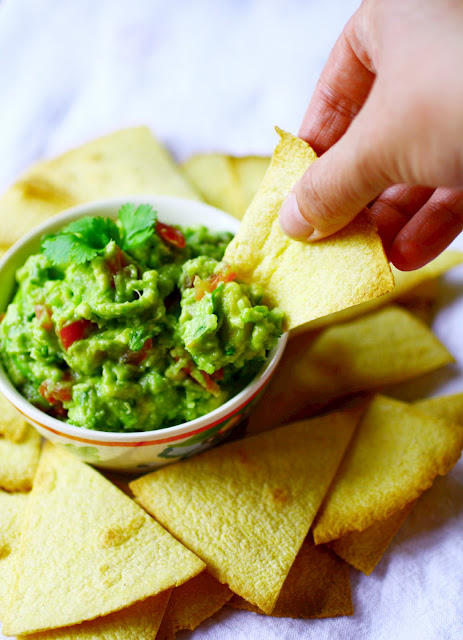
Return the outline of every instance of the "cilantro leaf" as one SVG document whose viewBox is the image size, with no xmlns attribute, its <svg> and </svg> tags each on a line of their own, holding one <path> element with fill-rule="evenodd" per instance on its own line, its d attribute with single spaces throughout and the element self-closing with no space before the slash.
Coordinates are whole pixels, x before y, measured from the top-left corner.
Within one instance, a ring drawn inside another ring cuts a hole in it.
<svg viewBox="0 0 463 640">
<path fill-rule="evenodd" d="M 61 265 L 69 262 L 73 262 L 77 264 L 81 264 L 92 259 L 98 254 L 98 250 L 90 246 L 81 238 L 74 234 L 58 234 L 58 235 L 46 237 L 42 242 L 42 249 L 45 255 L 56 265 Z"/>
<path fill-rule="evenodd" d="M 119 245 L 121 242 L 121 234 L 116 222 L 109 218 L 87 216 L 79 219 L 67 226 L 63 231 L 65 233 L 74 233 L 78 235 L 90 246 L 97 249 L 104 248 L 112 239 Z"/>
<path fill-rule="evenodd" d="M 125 232 L 125 236 L 122 249 L 127 250 L 137 247 L 148 239 L 153 233 L 155 224 L 157 217 L 157 213 L 150 204 L 144 204 L 135 209 L 135 204 L 125 204 L 120 209 L 118 213 L 118 217 Z"/>
</svg>

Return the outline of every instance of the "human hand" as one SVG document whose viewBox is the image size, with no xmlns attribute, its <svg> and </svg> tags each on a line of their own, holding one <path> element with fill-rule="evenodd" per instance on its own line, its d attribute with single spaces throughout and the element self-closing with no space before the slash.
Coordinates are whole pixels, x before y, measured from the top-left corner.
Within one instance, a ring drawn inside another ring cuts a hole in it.
<svg viewBox="0 0 463 640">
<path fill-rule="evenodd" d="M 344 227 L 369 203 L 388 257 L 399 269 L 409 270 L 421 267 L 442 252 L 463 228 L 463 3 L 458 0 L 365 0 L 347 24 L 332 51 L 319 80 L 298 135 L 309 142 L 321 157 L 309 168 L 290 193 L 280 212 L 280 224 L 287 234 L 297 239 L 312 241 L 328 236 Z"/>
</svg>

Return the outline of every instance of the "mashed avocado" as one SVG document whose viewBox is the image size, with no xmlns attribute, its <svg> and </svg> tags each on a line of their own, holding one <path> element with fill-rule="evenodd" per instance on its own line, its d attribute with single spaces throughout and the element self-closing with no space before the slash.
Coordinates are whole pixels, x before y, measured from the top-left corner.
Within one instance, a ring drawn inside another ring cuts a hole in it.
<svg viewBox="0 0 463 640">
<path fill-rule="evenodd" d="M 244 387 L 259 370 L 269 350 L 275 346 L 282 331 L 283 313 L 261 304 L 263 292 L 260 287 L 237 282 L 231 266 L 221 262 L 226 247 L 232 236 L 228 233 L 213 233 L 202 227 L 188 229 L 162 224 L 149 205 L 126 205 L 120 210 L 118 222 L 102 218 L 82 218 L 55 235 L 43 238 L 41 252 L 31 256 L 17 272 L 17 291 L 0 325 L 0 353 L 4 367 L 13 383 L 27 399 L 42 410 L 73 425 L 107 431 L 138 431 L 158 429 L 194 419 L 218 407 Z"/>
</svg>

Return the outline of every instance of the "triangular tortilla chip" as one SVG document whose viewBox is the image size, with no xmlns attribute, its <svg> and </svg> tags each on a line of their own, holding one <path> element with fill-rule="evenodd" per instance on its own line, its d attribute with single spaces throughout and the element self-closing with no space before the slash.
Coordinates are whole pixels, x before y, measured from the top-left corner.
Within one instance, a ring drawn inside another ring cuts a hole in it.
<svg viewBox="0 0 463 640">
<path fill-rule="evenodd" d="M 26 493 L 10 493 L 0 490 L 0 619 L 4 617 L 7 599 L 9 598 L 14 580 L 14 576 L 15 562 L 14 555 L 19 545 L 21 526 L 21 521 L 28 496 Z"/>
<path fill-rule="evenodd" d="M 330 543 L 331 548 L 343 559 L 357 569 L 368 575 L 373 571 L 392 540 L 415 505 L 415 500 L 393 514 L 389 518 L 377 522 L 361 532 L 353 531 Z M 444 396 L 418 401 L 413 404 L 416 408 L 429 415 L 438 417 L 455 424 L 463 425 L 463 393 L 453 395 Z"/>
<path fill-rule="evenodd" d="M 459 393 L 445 396 L 439 396 L 415 402 L 414 405 L 417 409 L 427 414 L 441 418 L 449 422 L 461 425 L 463 425 L 463 393 Z"/>
<path fill-rule="evenodd" d="M 158 595 L 150 597 L 127 608 L 99 618 L 68 627 L 37 633 L 29 634 L 25 636 L 19 636 L 17 640 L 154 640 L 165 611 L 171 593 L 170 589 Z"/>
<path fill-rule="evenodd" d="M 205 571 L 193 578 L 193 579 L 174 589 L 155 640 L 174 640 L 178 632 L 182 630 L 194 630 L 197 626 L 220 610 L 230 599 L 233 594 L 228 587 L 220 583 Z"/>
<path fill-rule="evenodd" d="M 463 446 L 463 428 L 435 417 L 428 416 L 410 405 L 382 396 L 376 396 L 370 404 L 359 426 L 355 437 L 337 473 L 330 490 L 317 516 L 313 532 L 315 543 L 320 544 L 339 538 L 351 531 L 362 531 L 380 520 L 387 518 L 420 496 L 423 491 L 431 486 L 437 475 L 444 475 L 458 462 Z"/>
<path fill-rule="evenodd" d="M 141 504 L 151 513 L 178 539 L 205 561 L 210 574 L 240 595 L 266 612 L 271 612 L 286 577 L 329 485 L 358 420 L 359 412 L 345 411 L 286 426 L 271 432 L 231 443 L 204 453 L 192 459 L 171 465 L 132 482 L 130 487 Z"/>
<path fill-rule="evenodd" d="M 424 283 L 432 281 L 447 271 L 463 263 L 463 252 L 452 250 L 447 250 L 422 268 L 411 271 L 400 271 L 391 264 L 391 268 L 395 283 L 394 289 L 383 296 L 378 297 L 318 319 L 311 322 L 304 327 L 296 329 L 295 331 L 319 329 L 332 324 L 346 322 L 364 314 L 369 313 L 394 301 L 401 301 L 409 296 L 411 292 Z"/>
<path fill-rule="evenodd" d="M 22 438 L 19 442 L 12 442 L 8 437 L 0 437 L 0 487 L 10 491 L 27 491 L 31 489 L 32 483 L 39 459 L 40 448 L 41 444 L 41 437 L 33 427 L 26 425 Z"/>
<path fill-rule="evenodd" d="M 205 202 L 229 213 L 240 220 L 243 216 L 247 206 L 242 196 L 239 179 L 234 167 L 233 158 L 217 153 L 196 154 L 184 162 L 182 167 L 190 181 L 201 195 Z"/>
<path fill-rule="evenodd" d="M 118 131 L 74 149 L 54 159 L 40 162 L 30 168 L 0 199 L 0 220 L 2 225 L 1 244 L 7 247 L 27 231 L 53 214 L 71 206 L 107 197 L 152 193 L 176 196 L 193 199 L 201 198 L 184 176 L 167 151 L 154 137 L 148 127 L 136 127 Z"/>
<path fill-rule="evenodd" d="M 292 240 L 281 231 L 278 220 L 278 212 L 287 194 L 308 167 L 316 158 L 315 153 L 306 142 L 278 129 L 281 137 L 263 181 L 244 217 L 239 231 L 226 250 L 225 259 L 232 264 L 239 278 L 246 282 L 260 283 L 265 289 L 267 302 L 285 311 L 288 330 L 320 317 L 384 294 L 392 290 L 394 284 L 393 277 L 375 226 L 366 213 L 360 215 L 344 229 L 329 238 L 310 244 Z"/>
<path fill-rule="evenodd" d="M 13 442 L 20 442 L 26 434 L 27 428 L 27 423 L 1 393 L 0 396 L 0 434 Z"/>
<path fill-rule="evenodd" d="M 271 158 L 266 156 L 244 156 L 242 157 L 234 157 L 233 159 L 240 186 L 243 199 L 247 208 L 254 197 L 262 181 L 269 166 Z M 242 212 L 244 216 L 245 211 Z"/>
<path fill-rule="evenodd" d="M 96 471 L 65 451 L 48 443 L 44 448 L 32 491 L 26 509 L 17 564 L 15 587 L 8 602 L 3 631 L 9 635 L 24 634 L 75 624 L 111 613 L 184 582 L 199 573 L 204 567 L 203 563 L 146 514 L 143 510 Z"/>
<path fill-rule="evenodd" d="M 311 618 L 322 618 L 349 615 L 353 615 L 353 609 L 348 566 L 323 545 L 315 546 L 312 540 L 308 537 L 302 546 L 286 579 L 275 606 L 270 615 L 276 617 Z M 238 596 L 234 596 L 228 604 L 234 608 L 247 610 L 262 614 L 261 610 Z"/>
<path fill-rule="evenodd" d="M 255 434 L 287 422 L 303 410 L 305 415 L 310 415 L 322 409 L 334 400 L 357 392 L 373 390 L 414 378 L 453 362 L 453 358 L 426 325 L 401 308 L 391 306 L 346 323 L 329 327 L 319 335 L 310 333 L 297 336 L 290 341 L 278 369 L 259 403 L 251 414 L 248 425 L 248 434 Z"/>
<path fill-rule="evenodd" d="M 337 555 L 350 565 L 368 575 L 373 571 L 388 547 L 393 538 L 407 518 L 417 501 L 413 501 L 403 507 L 384 520 L 380 520 L 362 531 L 353 531 L 337 539 L 332 541 L 329 545 Z"/>
<path fill-rule="evenodd" d="M 188 159 L 182 166 L 187 176 L 206 202 L 229 213 L 238 219 L 242 219 L 247 208 L 251 202 L 264 176 L 270 162 L 270 157 L 252 156 L 229 156 L 216 153 L 207 153 L 205 154 L 197 154 Z"/>
</svg>

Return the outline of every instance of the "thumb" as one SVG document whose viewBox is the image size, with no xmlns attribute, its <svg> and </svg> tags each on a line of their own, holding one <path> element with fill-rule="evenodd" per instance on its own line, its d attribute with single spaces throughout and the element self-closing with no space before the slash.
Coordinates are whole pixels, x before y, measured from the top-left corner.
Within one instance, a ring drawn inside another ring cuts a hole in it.
<svg viewBox="0 0 463 640">
<path fill-rule="evenodd" d="M 294 239 L 312 241 L 331 235 L 345 226 L 366 206 L 388 186 L 394 183 L 386 170 L 384 161 L 388 155 L 389 142 L 386 136 L 378 137 L 377 125 L 373 128 L 360 112 L 343 137 L 311 165 L 289 193 L 280 210 L 279 217 L 280 226 L 285 233 Z"/>
</svg>

